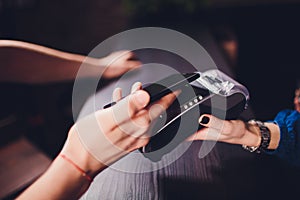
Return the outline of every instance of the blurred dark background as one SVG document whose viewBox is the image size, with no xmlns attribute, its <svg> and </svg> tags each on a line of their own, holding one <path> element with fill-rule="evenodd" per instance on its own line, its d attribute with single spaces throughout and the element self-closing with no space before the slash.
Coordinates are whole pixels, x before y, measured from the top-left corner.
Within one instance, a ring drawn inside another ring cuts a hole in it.
<svg viewBox="0 0 300 200">
<path fill-rule="evenodd" d="M 286 108 L 293 108 L 293 96 L 296 83 L 300 73 L 299 62 L 300 28 L 299 24 L 300 16 L 300 2 L 295 0 L 285 0 L 243 1 L 235 0 L 225 1 L 217 0 L 187 1 L 175 0 L 156 1 L 128 0 L 77 0 L 0 0 L 0 38 L 26 41 L 69 52 L 87 54 L 99 43 L 113 35 L 130 28 L 146 26 L 158 26 L 175 29 L 187 34 L 207 27 L 217 44 L 235 74 L 235 78 L 248 87 L 251 97 L 251 105 L 257 119 L 266 120 L 274 118 L 277 112 Z M 62 83 L 39 85 L 29 85 L 5 83 L 0 84 L 2 93 L 0 101 L 1 116 L 0 139 L 2 145 L 24 134 L 34 142 L 44 151 L 52 157 L 57 153 L 64 141 L 67 132 L 73 122 L 71 111 L 72 82 L 60 82 Z"/>
</svg>

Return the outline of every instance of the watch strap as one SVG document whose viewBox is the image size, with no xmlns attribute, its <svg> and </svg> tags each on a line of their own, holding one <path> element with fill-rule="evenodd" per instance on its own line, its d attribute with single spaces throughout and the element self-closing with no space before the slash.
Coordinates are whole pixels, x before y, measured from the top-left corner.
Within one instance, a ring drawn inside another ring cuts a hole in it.
<svg viewBox="0 0 300 200">
<path fill-rule="evenodd" d="M 261 141 L 259 146 L 252 146 L 242 145 L 242 147 L 246 150 L 247 150 L 251 152 L 262 153 L 260 152 L 266 150 L 269 146 L 271 138 L 270 131 L 267 126 L 264 125 L 264 123 L 258 120 L 251 120 L 247 123 L 252 123 L 258 126 L 260 131 Z"/>
</svg>

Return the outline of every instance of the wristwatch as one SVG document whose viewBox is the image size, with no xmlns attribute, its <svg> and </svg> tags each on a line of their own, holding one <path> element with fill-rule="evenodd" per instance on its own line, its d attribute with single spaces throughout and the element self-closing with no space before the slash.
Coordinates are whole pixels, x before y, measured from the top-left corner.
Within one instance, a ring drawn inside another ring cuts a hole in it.
<svg viewBox="0 0 300 200">
<path fill-rule="evenodd" d="M 270 130 L 265 126 L 263 122 L 256 120 L 250 120 L 248 123 L 257 125 L 259 128 L 261 136 L 261 141 L 259 146 L 252 146 L 242 145 L 243 148 L 248 151 L 253 152 L 260 153 L 268 148 L 270 143 L 271 138 L 270 134 Z"/>
</svg>

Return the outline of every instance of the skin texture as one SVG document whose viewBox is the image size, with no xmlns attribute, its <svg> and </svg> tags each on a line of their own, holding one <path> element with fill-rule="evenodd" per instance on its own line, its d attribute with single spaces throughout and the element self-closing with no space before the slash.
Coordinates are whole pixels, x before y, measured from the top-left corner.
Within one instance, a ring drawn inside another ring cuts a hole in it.
<svg viewBox="0 0 300 200">
<path fill-rule="evenodd" d="M 222 120 L 215 117 L 211 115 L 205 115 L 200 116 L 199 121 L 200 124 L 206 127 L 200 130 L 188 139 L 191 140 L 212 140 L 224 142 L 228 143 L 245 145 L 250 146 L 259 146 L 261 139 L 259 128 L 255 124 L 247 122 L 244 122 L 240 120 Z M 268 149 L 274 150 L 278 147 L 280 140 L 280 129 L 278 125 L 273 123 L 264 123 L 269 128 L 271 136 L 271 140 Z M 300 113 L 300 90 L 298 87 L 295 91 L 294 102 L 293 100 L 294 105 L 294 109 Z"/>
<path fill-rule="evenodd" d="M 211 115 L 205 114 L 199 117 L 199 123 L 206 128 L 201 129 L 196 133 L 189 138 L 189 140 L 212 140 L 229 143 L 236 144 L 251 146 L 259 146 L 261 139 L 259 127 L 253 123 L 241 121 L 242 120 L 222 120 L 215 117 Z M 280 130 L 277 124 L 271 123 L 264 123 L 269 128 L 271 135 L 271 139 L 269 149 L 276 149 L 278 146 L 280 138 Z M 202 123 L 205 121 L 206 123 Z"/>
<path fill-rule="evenodd" d="M 122 92 L 120 89 L 116 89 L 113 94 L 114 98 L 118 103 L 109 108 L 97 111 L 94 114 L 101 127 L 99 133 L 104 135 L 107 142 L 97 140 L 99 149 L 105 157 L 100 159 L 112 163 L 130 152 L 135 150 L 147 144 L 149 140 L 147 133 L 151 125 L 152 121 L 172 103 L 176 97 L 177 92 L 167 95 L 154 104 L 155 108 L 153 112 L 153 105 L 148 106 L 150 98 L 147 92 L 140 90 L 141 84 L 137 83 L 132 86 L 132 94 L 121 100 Z M 16 199 L 77 199 L 88 189 L 90 182 L 84 177 L 80 171 L 62 157 L 58 156 L 53 162 L 47 171 L 34 183 Z M 76 126 L 81 121 L 77 121 L 69 132 L 67 140 L 61 152 L 87 173 L 90 177 L 94 177 L 108 166 L 103 163 L 90 152 L 87 145 L 79 136 L 80 134 Z M 123 112 L 127 114 L 117 119 L 115 117 L 115 112 Z M 90 134 L 90 132 L 86 132 L 83 134 Z"/>
</svg>

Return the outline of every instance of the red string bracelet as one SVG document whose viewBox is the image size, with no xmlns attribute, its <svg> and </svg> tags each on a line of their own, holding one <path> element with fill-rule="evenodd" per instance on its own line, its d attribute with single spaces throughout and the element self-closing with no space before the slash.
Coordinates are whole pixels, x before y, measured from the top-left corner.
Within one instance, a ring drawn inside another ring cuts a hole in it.
<svg viewBox="0 0 300 200">
<path fill-rule="evenodd" d="M 59 154 L 60 158 L 61 157 L 68 162 L 73 165 L 76 169 L 82 173 L 82 176 L 90 182 L 94 181 L 93 180 L 88 174 L 75 163 L 65 155 L 63 154 Z"/>
</svg>

